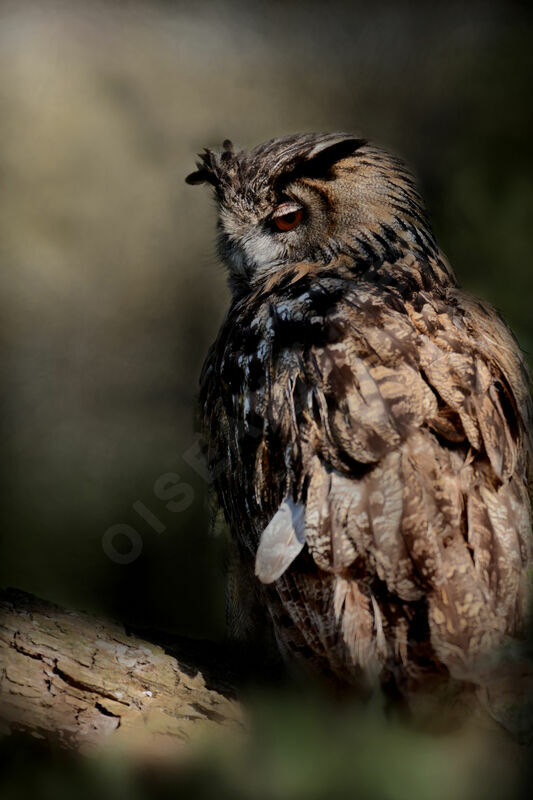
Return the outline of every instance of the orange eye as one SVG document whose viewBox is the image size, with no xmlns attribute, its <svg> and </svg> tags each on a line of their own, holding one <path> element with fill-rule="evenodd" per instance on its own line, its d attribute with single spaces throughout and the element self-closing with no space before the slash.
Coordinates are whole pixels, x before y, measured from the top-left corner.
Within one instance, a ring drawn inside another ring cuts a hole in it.
<svg viewBox="0 0 533 800">
<path fill-rule="evenodd" d="M 272 216 L 272 221 L 276 228 L 281 231 L 287 231 L 291 230 L 299 225 L 303 218 L 303 208 L 299 204 L 293 203 L 284 203 L 275 210 Z"/>
</svg>

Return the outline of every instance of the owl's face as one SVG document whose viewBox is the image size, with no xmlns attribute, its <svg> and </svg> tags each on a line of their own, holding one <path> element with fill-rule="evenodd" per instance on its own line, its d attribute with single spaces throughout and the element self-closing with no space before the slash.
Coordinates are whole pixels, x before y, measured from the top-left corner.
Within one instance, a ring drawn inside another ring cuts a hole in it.
<svg viewBox="0 0 533 800">
<path fill-rule="evenodd" d="M 383 245 L 400 234 L 415 242 L 417 234 L 434 249 L 434 242 L 422 203 L 411 178 L 402 162 L 365 140 L 346 134 L 305 134 L 272 140 L 249 151 L 235 153 L 230 142 L 225 141 L 222 153 L 206 150 L 198 164 L 198 171 L 188 176 L 188 183 L 208 182 L 214 187 L 219 209 L 219 252 L 228 269 L 230 286 L 236 295 L 252 291 L 274 273 L 285 266 L 301 262 L 327 264 L 339 258 L 366 258 L 378 248 L 385 253 Z"/>
</svg>

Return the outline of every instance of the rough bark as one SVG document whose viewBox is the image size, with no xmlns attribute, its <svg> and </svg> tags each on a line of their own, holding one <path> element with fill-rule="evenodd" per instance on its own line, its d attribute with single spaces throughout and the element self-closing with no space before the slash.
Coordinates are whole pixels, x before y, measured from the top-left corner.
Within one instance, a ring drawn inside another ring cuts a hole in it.
<svg viewBox="0 0 533 800">
<path fill-rule="evenodd" d="M 78 612 L 68 611 L 20 591 L 0 591 L 0 720 L 6 731 L 26 731 L 37 737 L 52 737 L 66 747 L 84 751 L 111 747 L 148 758 L 173 756 L 187 750 L 187 743 L 208 732 L 228 728 L 236 732 L 243 730 L 243 714 L 224 677 L 216 684 L 201 672 L 191 641 L 183 647 L 184 657 L 172 655 L 160 646 L 128 633 L 122 625 Z"/>
</svg>

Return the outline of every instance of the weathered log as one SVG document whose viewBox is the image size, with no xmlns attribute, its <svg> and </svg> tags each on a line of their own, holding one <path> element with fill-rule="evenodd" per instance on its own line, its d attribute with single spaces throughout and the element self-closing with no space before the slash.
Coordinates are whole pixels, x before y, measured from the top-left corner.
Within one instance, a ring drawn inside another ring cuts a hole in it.
<svg viewBox="0 0 533 800">
<path fill-rule="evenodd" d="M 128 633 L 122 625 L 81 612 L 69 611 L 20 591 L 11 589 L 0 593 L 0 720 L 5 731 L 26 731 L 37 737 L 52 737 L 68 748 L 84 751 L 110 747 L 146 758 L 172 757 L 187 750 L 187 743 L 212 730 L 228 728 L 237 733 L 244 727 L 242 710 L 223 677 L 215 690 L 213 680 L 207 681 L 195 659 L 194 646 L 184 646 L 184 660 L 168 653 L 160 646 Z"/>
</svg>

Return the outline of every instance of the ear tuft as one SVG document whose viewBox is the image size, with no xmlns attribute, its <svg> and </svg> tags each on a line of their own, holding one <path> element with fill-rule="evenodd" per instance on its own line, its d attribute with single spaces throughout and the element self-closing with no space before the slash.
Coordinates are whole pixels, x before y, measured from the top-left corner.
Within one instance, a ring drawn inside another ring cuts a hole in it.
<svg viewBox="0 0 533 800">
<path fill-rule="evenodd" d="M 333 163 L 352 154 L 363 145 L 367 143 L 367 140 L 356 136 L 339 135 L 338 137 L 318 142 L 307 154 L 307 159 L 311 161 L 319 157 L 323 157 Z"/>
<path fill-rule="evenodd" d="M 212 177 L 208 171 L 204 168 L 199 168 L 198 170 L 193 172 L 186 176 L 185 181 L 188 185 L 197 185 L 202 184 L 207 182 L 211 183 L 213 182 Z"/>
<path fill-rule="evenodd" d="M 186 183 L 192 185 L 196 185 L 204 183 L 208 183 L 216 187 L 219 183 L 220 179 L 219 168 L 219 156 L 215 152 L 205 148 L 203 153 L 199 154 L 200 160 L 196 162 L 197 170 L 189 175 L 185 178 Z"/>
<path fill-rule="evenodd" d="M 354 137 L 352 138 L 345 138 L 335 142 L 319 145 L 309 152 L 305 160 L 295 169 L 301 169 L 303 175 L 307 177 L 313 177 L 325 179 L 332 179 L 331 171 L 333 166 L 340 161 L 352 155 L 361 147 L 368 142 L 366 139 Z"/>
<path fill-rule="evenodd" d="M 199 154 L 200 160 L 196 162 L 197 170 L 188 175 L 185 179 L 186 183 L 193 185 L 208 183 L 218 189 L 220 186 L 221 180 L 230 167 L 230 163 L 234 156 L 234 150 L 232 142 L 227 138 L 223 143 L 223 150 L 221 153 L 205 148 L 203 153 Z"/>
<path fill-rule="evenodd" d="M 357 137 L 349 137 L 345 136 L 320 142 L 302 156 L 292 168 L 282 176 L 283 183 L 287 184 L 292 181 L 304 177 L 331 181 L 334 177 L 332 171 L 333 166 L 343 159 L 352 155 L 360 148 L 366 144 L 368 140 Z"/>
</svg>

